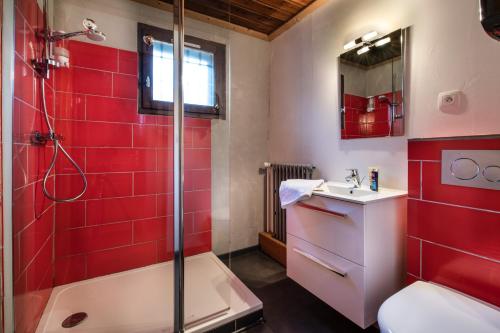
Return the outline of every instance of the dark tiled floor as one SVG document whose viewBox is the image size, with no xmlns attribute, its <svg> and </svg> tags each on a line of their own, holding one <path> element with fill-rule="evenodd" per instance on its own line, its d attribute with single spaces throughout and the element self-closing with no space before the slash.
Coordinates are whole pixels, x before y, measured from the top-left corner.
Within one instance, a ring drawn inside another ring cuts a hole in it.
<svg viewBox="0 0 500 333">
<path fill-rule="evenodd" d="M 363 330 L 334 310 L 286 276 L 286 270 L 279 264 L 258 250 L 231 257 L 231 269 L 255 294 L 263 302 L 265 323 L 246 331 L 252 333 L 302 333 L 306 332 L 317 333 L 355 333 L 359 332 L 374 333 L 379 331 L 374 327 Z"/>
</svg>

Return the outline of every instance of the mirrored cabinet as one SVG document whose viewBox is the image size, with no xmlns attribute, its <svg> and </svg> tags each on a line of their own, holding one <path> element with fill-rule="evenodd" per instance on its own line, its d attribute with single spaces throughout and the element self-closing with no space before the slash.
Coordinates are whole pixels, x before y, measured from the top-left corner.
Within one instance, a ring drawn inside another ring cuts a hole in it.
<svg viewBox="0 0 500 333">
<path fill-rule="evenodd" d="M 347 43 L 343 48 L 348 50 L 339 56 L 340 104 L 341 139 L 352 139 L 395 136 L 403 136 L 405 131 L 404 124 L 405 113 L 404 80 L 407 61 L 405 54 L 408 37 L 408 28 L 396 30 L 389 34 L 380 36 L 375 32 L 370 32 L 357 39 Z"/>
</svg>

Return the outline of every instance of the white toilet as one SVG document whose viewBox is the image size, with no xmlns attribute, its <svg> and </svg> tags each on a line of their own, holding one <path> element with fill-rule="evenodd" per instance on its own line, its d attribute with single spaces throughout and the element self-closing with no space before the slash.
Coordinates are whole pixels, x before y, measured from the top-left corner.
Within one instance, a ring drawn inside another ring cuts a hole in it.
<svg viewBox="0 0 500 333">
<path fill-rule="evenodd" d="M 489 306 L 464 295 L 434 284 L 418 281 L 400 291 L 385 301 L 380 308 L 378 314 L 378 323 L 382 333 L 431 333 L 435 332 L 444 333 L 500 333 L 500 309 L 493 306 Z"/>
</svg>

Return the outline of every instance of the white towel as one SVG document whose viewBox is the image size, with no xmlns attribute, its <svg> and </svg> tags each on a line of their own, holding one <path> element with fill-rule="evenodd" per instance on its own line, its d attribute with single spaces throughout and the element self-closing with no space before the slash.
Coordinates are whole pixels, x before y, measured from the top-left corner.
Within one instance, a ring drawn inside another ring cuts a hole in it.
<svg viewBox="0 0 500 333">
<path fill-rule="evenodd" d="M 295 179 L 291 179 L 281 182 L 279 191 L 280 197 L 281 207 L 285 208 L 299 201 L 310 198 L 312 195 L 313 190 L 317 188 L 323 184 L 324 180 L 321 179 L 317 180 Z"/>
</svg>

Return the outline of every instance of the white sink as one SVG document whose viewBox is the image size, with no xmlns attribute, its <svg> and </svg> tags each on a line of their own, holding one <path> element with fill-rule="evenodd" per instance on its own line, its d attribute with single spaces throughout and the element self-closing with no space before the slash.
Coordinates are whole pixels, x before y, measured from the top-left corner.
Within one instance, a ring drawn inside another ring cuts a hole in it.
<svg viewBox="0 0 500 333">
<path fill-rule="evenodd" d="M 348 184 L 343 182 L 334 182 L 330 181 L 325 183 L 319 188 L 313 191 L 314 196 L 315 195 L 332 198 L 356 203 L 365 204 L 376 201 L 408 195 L 406 191 L 384 188 L 379 188 L 379 192 L 371 191 L 369 187 L 365 185 L 360 188 L 353 188 L 352 184 Z"/>
<path fill-rule="evenodd" d="M 346 196 L 360 197 L 374 194 L 374 192 L 370 190 L 366 190 L 361 188 L 356 188 L 341 186 L 329 184 L 327 184 L 328 191 L 333 194 L 345 195 Z"/>
</svg>

